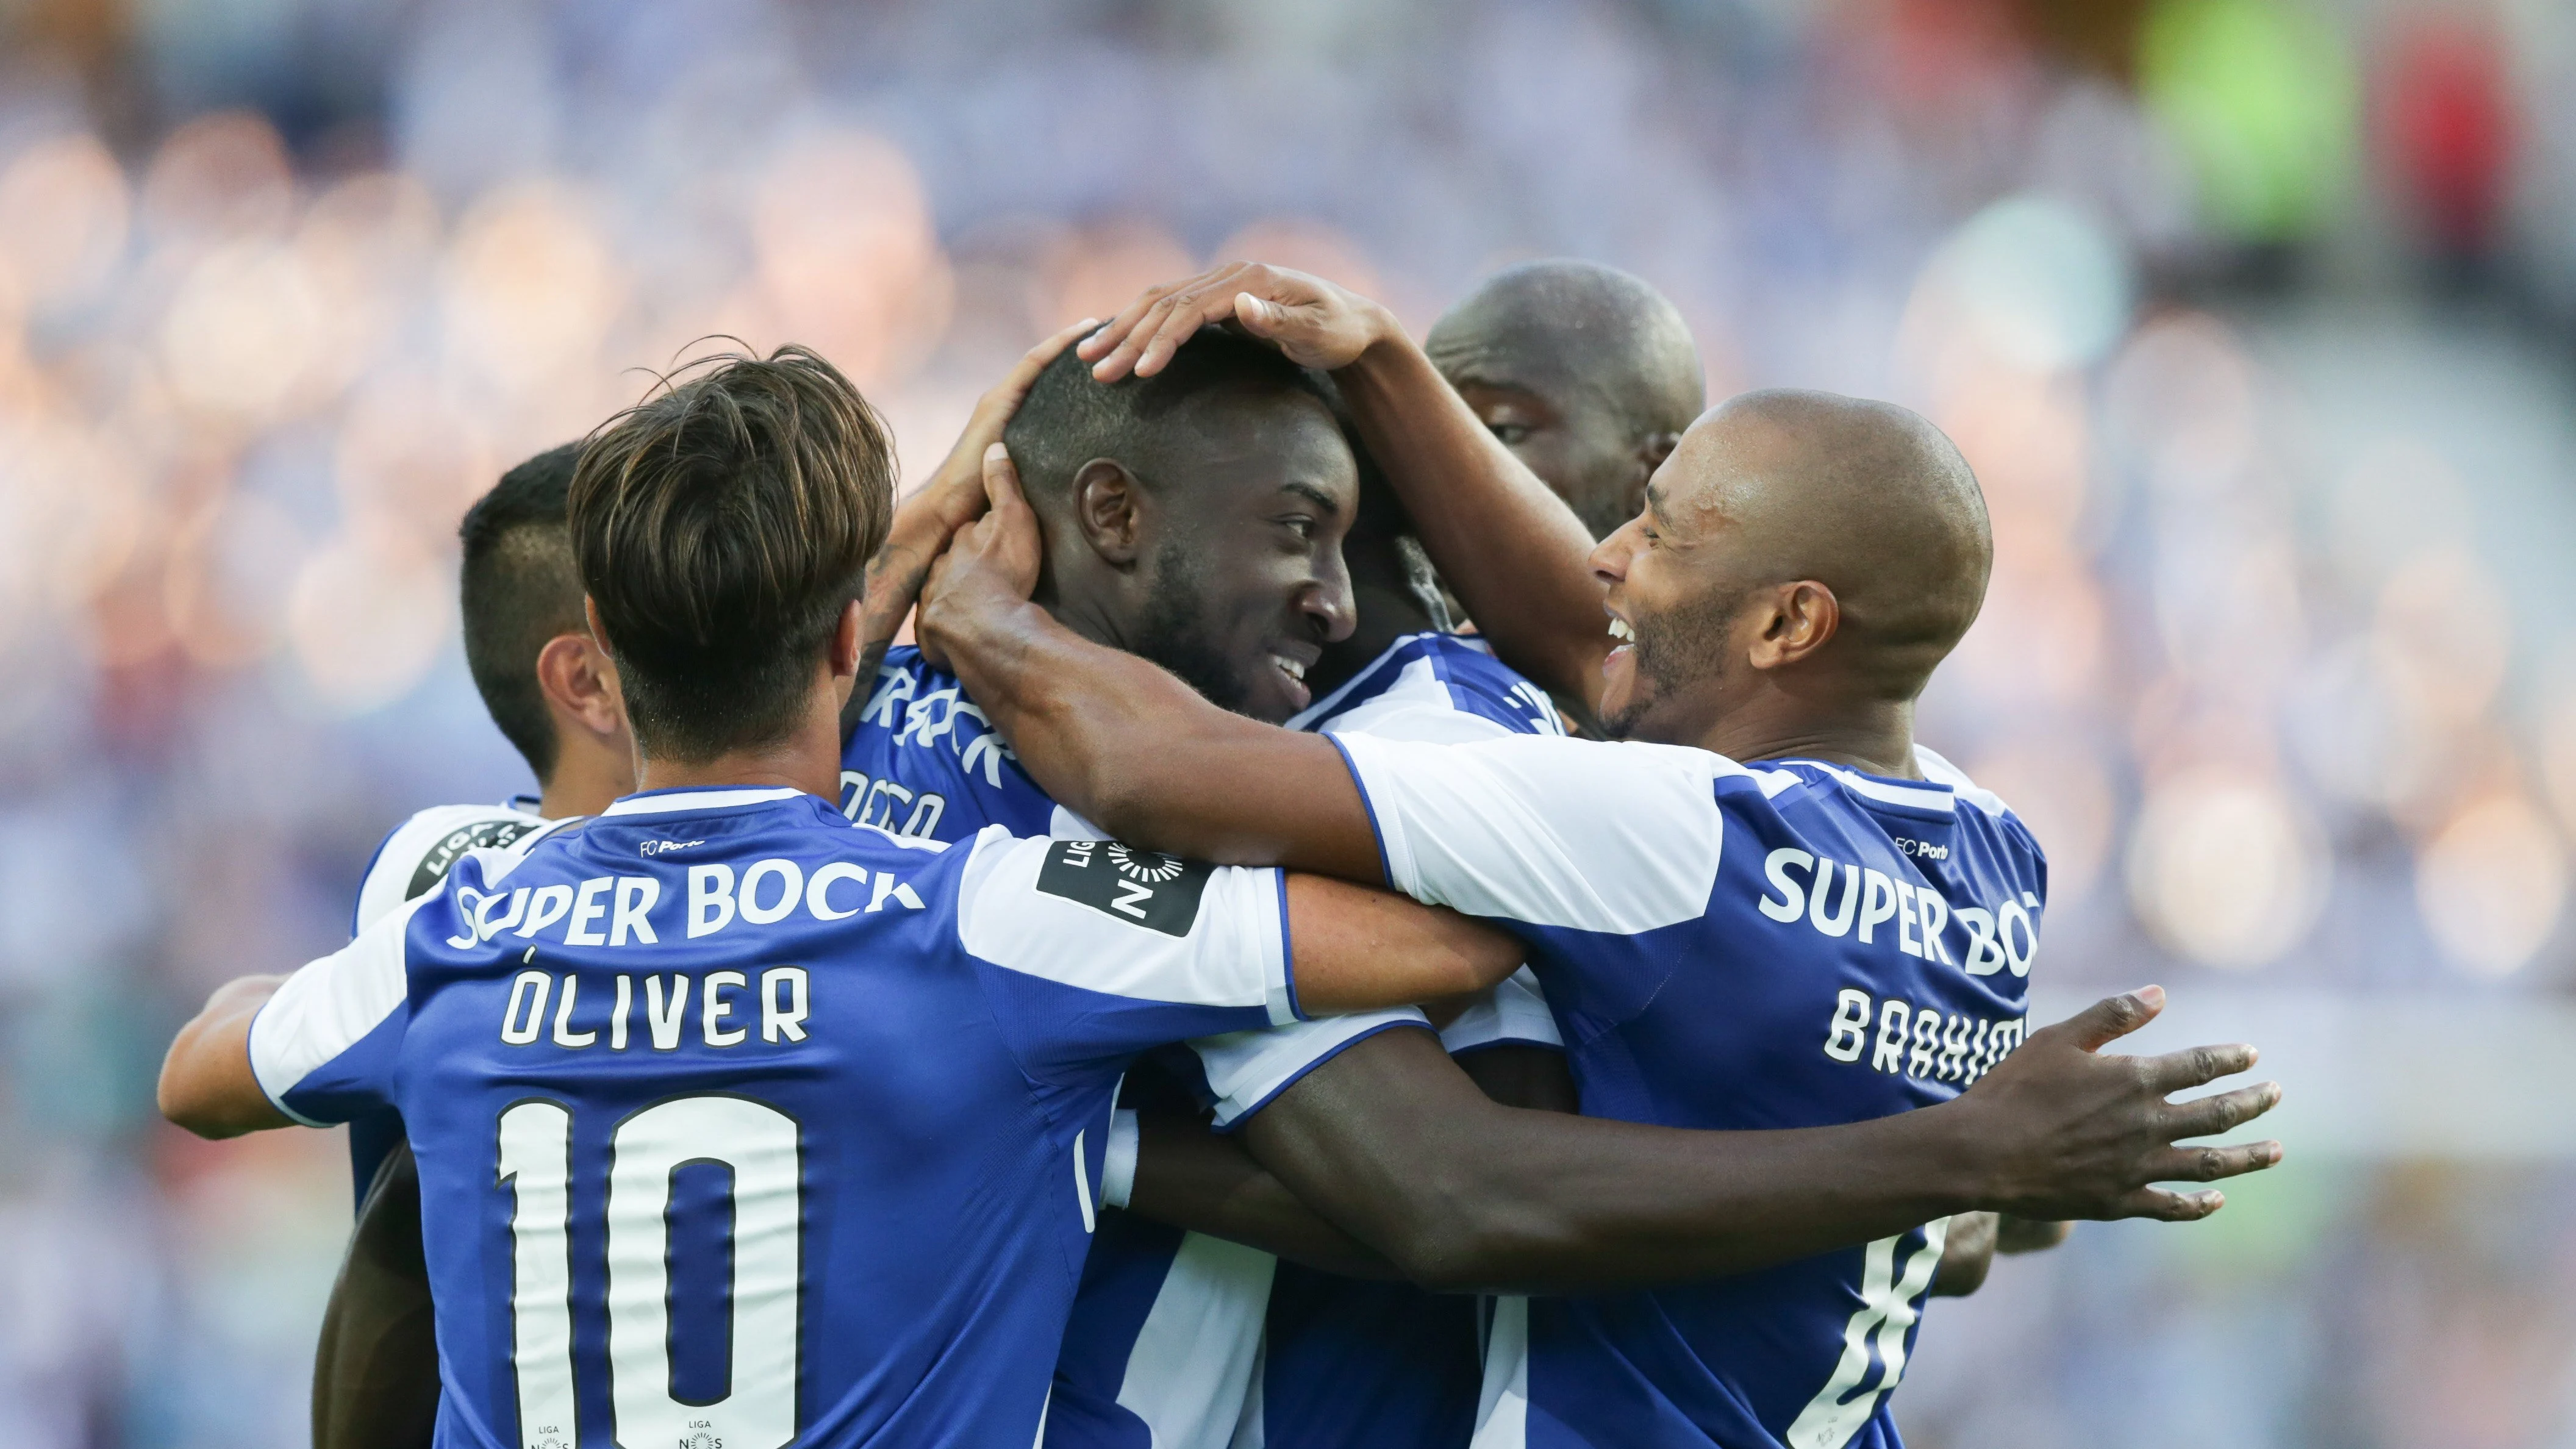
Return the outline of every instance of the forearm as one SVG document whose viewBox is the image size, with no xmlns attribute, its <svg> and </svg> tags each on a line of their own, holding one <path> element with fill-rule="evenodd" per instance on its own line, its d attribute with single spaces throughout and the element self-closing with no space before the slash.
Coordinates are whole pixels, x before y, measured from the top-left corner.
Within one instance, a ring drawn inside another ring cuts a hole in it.
<svg viewBox="0 0 2576 1449">
<path fill-rule="evenodd" d="M 1365 881 L 1378 880 L 1381 870 L 1356 787 L 1332 746 L 1318 736 L 1281 730 L 1217 709 L 1166 671 L 1136 656 L 1091 643 L 1067 630 L 1034 604 L 932 600 L 921 626 L 1031 775 L 1056 801 L 1128 843 L 1220 864 L 1284 865 Z"/>
<path fill-rule="evenodd" d="M 1486 429 L 1413 341 L 1389 319 L 1379 340 L 1335 375 L 1364 442 L 1403 500 L 1433 564 L 1503 659 L 1549 689 L 1589 704 L 1597 699 L 1600 665 L 1608 650 L 1602 588 L 1587 563 L 1595 543 L 1571 510 Z"/>
<path fill-rule="evenodd" d="M 202 1137 L 220 1139 L 292 1123 L 261 1091 L 248 1062 L 248 1033 L 254 1017 L 285 979 L 276 975 L 241 978 L 216 989 L 200 1013 L 179 1031 L 165 1059 L 157 1089 L 158 1104 L 167 1120 Z"/>
<path fill-rule="evenodd" d="M 1401 1277 L 1392 1264 L 1312 1210 L 1248 1155 L 1234 1138 L 1218 1135 L 1194 1118 L 1151 1113 L 1140 1119 L 1141 1137 L 1134 1184 L 1127 1208 L 1142 1217 L 1241 1243 L 1314 1268 L 1348 1277 L 1393 1280 Z"/>
<path fill-rule="evenodd" d="M 847 737 L 873 693 L 877 670 L 916 604 L 932 564 L 955 530 L 958 505 L 945 495 L 954 490 L 936 482 L 907 498 L 897 508 L 887 538 L 865 568 L 862 591 L 862 649 L 855 688 L 843 709 L 842 732 Z"/>
<path fill-rule="evenodd" d="M 1496 1106 L 1439 1058 L 1444 1080 L 1411 1034 L 1391 1033 L 1344 1053 L 1285 1093 L 1246 1128 L 1246 1147 L 1294 1193 L 1428 1287 L 1538 1292 L 1600 1292 L 1743 1272 L 1885 1237 L 1977 1204 L 1977 1152 L 1941 1107 L 1840 1127 L 1759 1132 L 1694 1132 Z"/>
</svg>

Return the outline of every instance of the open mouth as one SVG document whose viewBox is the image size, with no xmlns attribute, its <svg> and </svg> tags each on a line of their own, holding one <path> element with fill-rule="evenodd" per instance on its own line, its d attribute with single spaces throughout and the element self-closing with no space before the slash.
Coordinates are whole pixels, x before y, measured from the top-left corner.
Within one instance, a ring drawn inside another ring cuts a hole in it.
<svg viewBox="0 0 2576 1449">
<path fill-rule="evenodd" d="M 1634 628 L 1628 622 L 1614 614 L 1610 617 L 1607 627 L 1607 634 L 1616 642 L 1604 659 L 1602 667 L 1605 674 L 1633 652 L 1636 636 Z"/>
<path fill-rule="evenodd" d="M 1294 709 L 1301 710 L 1311 701 L 1311 692 L 1305 680 L 1313 659 L 1273 651 L 1269 656 L 1270 662 L 1281 678 Z"/>
</svg>

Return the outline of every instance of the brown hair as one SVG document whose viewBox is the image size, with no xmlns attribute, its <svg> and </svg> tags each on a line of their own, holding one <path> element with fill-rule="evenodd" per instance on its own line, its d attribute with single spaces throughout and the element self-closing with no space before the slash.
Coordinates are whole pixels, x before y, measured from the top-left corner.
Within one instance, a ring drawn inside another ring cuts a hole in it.
<svg viewBox="0 0 2576 1449">
<path fill-rule="evenodd" d="M 734 352 L 698 359 L 662 381 L 652 396 L 606 422 L 586 441 L 568 498 L 573 557 L 616 658 L 631 728 L 643 754 L 690 764 L 784 739 L 807 705 L 813 669 L 890 523 L 895 466 L 884 422 L 839 371 L 809 349 L 790 345 L 763 359 Z"/>
</svg>

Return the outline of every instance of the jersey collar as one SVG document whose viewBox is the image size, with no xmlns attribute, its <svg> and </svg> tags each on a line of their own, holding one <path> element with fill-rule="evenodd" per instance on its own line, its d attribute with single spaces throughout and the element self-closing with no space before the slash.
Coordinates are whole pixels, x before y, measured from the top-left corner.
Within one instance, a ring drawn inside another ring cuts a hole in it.
<svg viewBox="0 0 2576 1449">
<path fill-rule="evenodd" d="M 602 816 L 647 815 L 734 808 L 791 799 L 805 793 L 791 787 L 736 788 L 674 787 L 629 795 L 614 802 L 602 812 Z"/>
</svg>

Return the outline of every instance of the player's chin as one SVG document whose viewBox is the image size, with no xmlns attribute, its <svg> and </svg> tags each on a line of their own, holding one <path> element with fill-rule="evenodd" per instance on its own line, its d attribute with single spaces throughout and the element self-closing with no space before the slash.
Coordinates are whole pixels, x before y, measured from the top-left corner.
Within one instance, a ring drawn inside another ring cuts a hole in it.
<svg viewBox="0 0 2576 1449">
<path fill-rule="evenodd" d="M 1639 702 L 1639 681 L 1633 645 L 1622 645 L 1612 650 L 1602 665 L 1603 686 L 1599 702 L 1599 715 L 1606 721 L 1632 713 Z"/>
</svg>

